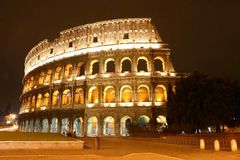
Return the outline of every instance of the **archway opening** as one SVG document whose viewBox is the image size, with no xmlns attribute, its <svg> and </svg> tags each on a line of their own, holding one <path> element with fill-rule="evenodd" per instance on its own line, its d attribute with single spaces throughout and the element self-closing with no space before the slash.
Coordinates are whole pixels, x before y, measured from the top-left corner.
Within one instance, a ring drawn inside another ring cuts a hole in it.
<svg viewBox="0 0 240 160">
<path fill-rule="evenodd" d="M 114 136 L 115 134 L 115 130 L 114 132 L 115 127 L 114 118 L 111 116 L 109 116 L 105 118 L 104 121 L 103 130 L 103 134 L 106 136 Z"/>
<path fill-rule="evenodd" d="M 48 119 L 43 119 L 42 122 L 43 129 L 42 130 L 43 133 L 48 133 L 49 128 Z"/>
<path fill-rule="evenodd" d="M 69 65 L 66 65 L 64 73 L 64 77 L 65 79 L 72 78 L 73 74 L 73 68 L 72 64 L 67 64 Z"/>
<path fill-rule="evenodd" d="M 50 133 L 58 133 L 58 118 L 52 118 L 50 128 Z"/>
<path fill-rule="evenodd" d="M 61 80 L 62 78 L 62 68 L 61 67 L 57 67 L 55 71 L 54 78 L 54 80 Z"/>
<path fill-rule="evenodd" d="M 115 72 L 115 64 L 114 60 L 110 60 L 106 62 L 106 72 L 108 73 Z"/>
<path fill-rule="evenodd" d="M 67 89 L 63 91 L 62 104 L 63 105 L 71 105 L 71 99 L 72 101 L 71 92 L 69 89 Z"/>
<path fill-rule="evenodd" d="M 150 120 L 150 118 L 148 116 L 144 115 L 142 117 L 141 115 L 138 119 L 137 124 L 139 127 L 146 127 L 148 124 Z"/>
<path fill-rule="evenodd" d="M 120 125 L 120 132 L 121 136 L 129 136 L 128 128 L 129 128 L 132 122 L 132 120 L 129 116 L 125 116 L 121 118 Z"/>
<path fill-rule="evenodd" d="M 61 122 L 61 134 L 66 135 L 67 135 L 67 134 L 69 131 L 69 119 L 67 118 L 63 118 Z"/>
<path fill-rule="evenodd" d="M 98 103 L 99 95 L 98 88 L 97 87 L 93 87 L 89 89 L 88 98 L 88 102 L 91 103 Z"/>
<path fill-rule="evenodd" d="M 41 123 L 40 119 L 36 119 L 35 121 L 35 125 L 34 132 L 41 132 Z"/>
<path fill-rule="evenodd" d="M 87 132 L 87 136 L 92 137 L 94 137 L 98 135 L 98 121 L 96 117 L 94 115 L 92 118 L 91 116 L 88 120 Z"/>
<path fill-rule="evenodd" d="M 83 121 L 81 117 L 76 118 L 74 120 L 73 127 L 73 131 L 74 135 L 78 137 L 83 136 Z"/>
<path fill-rule="evenodd" d="M 110 86 L 109 86 L 105 88 L 104 91 L 104 102 L 107 103 L 114 103 L 115 101 L 115 91 L 114 87 Z"/>
<path fill-rule="evenodd" d="M 131 72 L 131 61 L 128 59 L 126 59 L 122 61 L 121 66 L 122 66 L 121 71 L 122 73 L 127 72 Z"/>
<path fill-rule="evenodd" d="M 146 59 L 139 59 L 137 65 L 137 71 L 140 72 L 148 72 L 148 64 Z"/>
<path fill-rule="evenodd" d="M 91 67 L 92 69 L 92 75 L 97 74 L 99 74 L 99 62 L 97 61 L 95 62 L 93 62 Z"/>
<path fill-rule="evenodd" d="M 155 59 L 154 60 L 154 70 L 157 71 L 163 72 L 163 64 L 162 60 L 161 60 L 157 58 Z"/>
<path fill-rule="evenodd" d="M 121 89 L 121 102 L 132 102 L 132 88 L 129 86 L 123 86 Z"/>
<path fill-rule="evenodd" d="M 74 97 L 75 104 L 84 104 L 84 92 L 82 88 L 77 88 L 75 91 L 75 99 Z"/>
<path fill-rule="evenodd" d="M 59 92 L 58 91 L 54 91 L 53 93 L 52 100 L 52 106 L 59 106 L 60 104 L 60 99 Z"/>
<path fill-rule="evenodd" d="M 138 93 L 138 101 L 141 102 L 148 102 L 149 100 L 149 88 L 147 86 L 141 85 L 143 86 L 139 86 L 137 91 Z"/>
<path fill-rule="evenodd" d="M 167 95 L 165 87 L 161 85 L 158 85 L 155 89 L 155 101 L 158 102 L 165 102 L 166 100 L 166 93 Z"/>
</svg>

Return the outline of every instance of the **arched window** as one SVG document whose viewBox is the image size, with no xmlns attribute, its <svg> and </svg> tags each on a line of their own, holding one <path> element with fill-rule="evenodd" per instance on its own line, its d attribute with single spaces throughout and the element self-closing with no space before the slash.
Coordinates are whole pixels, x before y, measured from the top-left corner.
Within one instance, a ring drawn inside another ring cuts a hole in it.
<svg viewBox="0 0 240 160">
<path fill-rule="evenodd" d="M 140 72 L 145 71 L 143 72 L 148 72 L 148 62 L 147 58 L 143 57 L 141 57 L 138 59 L 137 66 L 137 71 Z"/>
<path fill-rule="evenodd" d="M 82 88 L 77 88 L 75 91 L 75 100 L 74 98 L 75 104 L 84 104 L 84 92 Z"/>
<path fill-rule="evenodd" d="M 158 57 L 154 59 L 154 71 L 158 71 L 163 72 L 164 70 L 164 66 L 163 59 L 159 57 Z"/>
<path fill-rule="evenodd" d="M 40 108 L 42 105 L 42 94 L 38 94 L 37 99 L 36 108 Z"/>
<path fill-rule="evenodd" d="M 132 102 L 132 88 L 129 86 L 123 86 L 120 91 L 121 102 Z"/>
<path fill-rule="evenodd" d="M 98 89 L 97 87 L 92 87 L 89 89 L 88 96 L 88 103 L 98 103 L 99 99 L 99 95 L 97 94 L 99 94 Z"/>
<path fill-rule="evenodd" d="M 73 74 L 73 66 L 70 64 L 69 64 L 65 66 L 64 77 L 65 79 L 72 78 Z"/>
<path fill-rule="evenodd" d="M 141 102 L 148 102 L 150 98 L 149 99 L 150 95 L 149 97 L 150 92 L 149 94 L 149 90 L 148 86 L 142 85 L 140 86 L 139 86 L 137 91 L 138 95 L 138 101 Z"/>
<path fill-rule="evenodd" d="M 62 101 L 62 105 L 70 105 L 71 103 L 72 98 L 71 97 L 71 93 L 69 89 L 67 89 L 63 91 Z"/>
<path fill-rule="evenodd" d="M 49 104 L 49 93 L 45 93 L 44 96 L 43 102 L 43 106 L 46 106 L 46 108 Z"/>
<path fill-rule="evenodd" d="M 59 92 L 58 91 L 54 91 L 52 97 L 52 106 L 59 106 L 60 105 L 60 101 Z"/>
<path fill-rule="evenodd" d="M 55 71 L 54 78 L 54 80 L 61 80 L 62 78 L 62 68 L 61 67 L 57 67 Z"/>
<path fill-rule="evenodd" d="M 51 83 L 52 75 L 52 70 L 50 68 L 47 72 L 46 79 L 46 83 Z"/>
<path fill-rule="evenodd" d="M 103 134 L 106 136 L 114 136 L 115 134 L 114 128 L 115 130 L 114 118 L 111 116 L 109 116 L 105 118 L 104 121 L 103 130 Z"/>
<path fill-rule="evenodd" d="M 91 116 L 88 120 L 87 129 L 87 136 L 92 137 L 94 137 L 98 135 L 98 121 L 96 117 L 94 115 L 92 118 Z"/>
<path fill-rule="evenodd" d="M 105 66 L 105 70 L 107 73 L 114 72 L 115 72 L 115 61 L 112 59 L 108 59 L 107 61 L 106 59 Z"/>
<path fill-rule="evenodd" d="M 41 72 L 39 76 L 39 82 L 38 80 L 39 85 L 42 85 L 44 83 L 44 79 L 45 75 L 44 72 Z"/>
<path fill-rule="evenodd" d="M 107 103 L 114 103 L 115 101 L 115 91 L 114 87 L 110 86 L 109 86 L 105 88 L 104 91 L 104 102 Z"/>
<path fill-rule="evenodd" d="M 90 66 L 91 70 L 92 75 L 97 74 L 99 74 L 99 62 L 97 61 L 93 61 L 91 64 L 91 68 Z"/>
<path fill-rule="evenodd" d="M 82 76 L 86 75 L 85 74 L 85 65 L 81 62 L 77 64 L 77 68 L 76 75 L 77 77 Z"/>
<path fill-rule="evenodd" d="M 166 88 L 164 86 L 160 85 L 158 85 L 155 89 L 155 101 L 158 102 L 165 102 L 166 100 L 167 93 L 166 92 Z"/>
<path fill-rule="evenodd" d="M 122 73 L 127 72 L 131 72 L 131 63 L 130 58 L 123 58 L 121 62 L 121 71 Z"/>
</svg>

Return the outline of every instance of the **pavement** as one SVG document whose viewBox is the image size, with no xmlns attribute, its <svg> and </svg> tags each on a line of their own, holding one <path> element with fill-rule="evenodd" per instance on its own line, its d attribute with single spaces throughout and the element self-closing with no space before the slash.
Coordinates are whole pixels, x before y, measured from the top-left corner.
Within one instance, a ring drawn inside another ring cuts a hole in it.
<svg viewBox="0 0 240 160">
<path fill-rule="evenodd" d="M 204 150 L 200 150 L 198 147 L 194 146 L 181 145 L 163 144 L 158 141 L 158 138 L 133 138 L 129 137 L 128 138 L 114 137 L 105 137 L 100 139 L 100 150 L 95 149 L 95 138 L 82 138 L 85 142 L 85 150 L 33 150 L 9 150 L 5 151 L 0 149 L 0 160 L 43 160 L 47 159 L 52 160 L 72 160 L 70 159 L 76 160 L 80 159 L 89 160 L 147 160 L 159 160 L 157 159 L 166 160 L 240 160 L 240 151 L 234 152 L 227 150 L 216 152 L 212 149 Z"/>
</svg>

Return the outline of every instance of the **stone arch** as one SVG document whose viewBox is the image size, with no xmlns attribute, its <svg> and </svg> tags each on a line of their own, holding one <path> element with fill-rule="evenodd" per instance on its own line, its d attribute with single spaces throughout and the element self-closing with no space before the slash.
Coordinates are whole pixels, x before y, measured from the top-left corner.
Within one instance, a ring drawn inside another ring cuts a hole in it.
<svg viewBox="0 0 240 160">
<path fill-rule="evenodd" d="M 150 120 L 150 118 L 149 117 L 145 115 L 141 115 L 138 119 L 137 123 L 139 127 L 143 127 L 147 125 L 148 125 L 148 124 Z"/>
<path fill-rule="evenodd" d="M 150 100 L 150 90 L 148 86 L 146 85 L 141 85 L 137 88 L 138 100 L 140 102 L 149 102 Z"/>
<path fill-rule="evenodd" d="M 68 118 L 63 118 L 61 121 L 61 134 L 66 135 L 67 135 L 67 134 L 69 131 L 69 125 L 70 123 Z"/>
<path fill-rule="evenodd" d="M 41 106 L 42 108 L 42 98 L 43 100 L 42 94 L 38 94 L 37 99 L 36 107 L 38 110 Z"/>
<path fill-rule="evenodd" d="M 64 74 L 64 78 L 67 79 L 72 78 L 73 74 L 73 65 L 71 64 L 67 64 L 65 67 Z"/>
<path fill-rule="evenodd" d="M 50 129 L 50 133 L 58 133 L 58 118 L 55 117 L 51 119 Z"/>
<path fill-rule="evenodd" d="M 93 116 L 91 117 L 89 117 L 87 123 L 87 136 L 92 137 L 98 136 L 98 121 L 97 117 Z"/>
<path fill-rule="evenodd" d="M 34 128 L 34 132 L 41 132 L 41 123 L 40 119 L 36 119 L 35 122 Z"/>
<path fill-rule="evenodd" d="M 62 78 L 62 68 L 61 67 L 57 67 L 55 71 L 54 78 L 54 80 L 61 80 Z"/>
<path fill-rule="evenodd" d="M 112 86 L 107 86 L 106 88 L 105 86 L 104 93 L 104 103 L 114 103 L 115 101 L 116 93 L 115 92 L 115 88 Z"/>
<path fill-rule="evenodd" d="M 35 120 L 31 119 L 27 122 L 29 122 L 28 125 L 28 132 L 33 132 L 34 130 L 34 121 Z"/>
<path fill-rule="evenodd" d="M 74 98 L 74 103 L 77 104 L 84 104 L 84 92 L 82 88 L 76 88 Z"/>
<path fill-rule="evenodd" d="M 126 57 L 122 58 L 120 65 L 121 63 L 121 73 L 127 72 L 131 72 L 132 68 L 131 62 L 132 63 L 131 59 L 129 57 Z"/>
<path fill-rule="evenodd" d="M 82 62 L 80 62 L 77 64 L 76 77 L 83 76 L 85 75 L 85 64 Z"/>
<path fill-rule="evenodd" d="M 39 85 L 43 85 L 45 76 L 45 73 L 43 72 L 41 72 L 39 76 L 38 83 Z"/>
<path fill-rule="evenodd" d="M 133 96 L 132 90 L 131 86 L 127 85 L 123 85 L 125 86 L 122 86 L 120 90 L 120 94 L 121 102 L 132 102 Z"/>
<path fill-rule="evenodd" d="M 80 117 L 78 117 L 74 119 L 73 126 L 73 131 L 74 135 L 78 137 L 83 136 L 83 119 Z"/>
<path fill-rule="evenodd" d="M 161 72 L 165 71 L 165 66 L 164 59 L 162 57 L 158 56 L 159 57 L 155 57 L 154 60 L 154 71 L 160 71 Z"/>
<path fill-rule="evenodd" d="M 29 88 L 32 88 L 34 84 L 34 77 L 32 75 L 30 78 L 29 84 Z"/>
<path fill-rule="evenodd" d="M 33 95 L 31 101 L 31 111 L 35 111 L 34 110 L 36 106 L 36 100 L 35 95 Z"/>
<path fill-rule="evenodd" d="M 108 73 L 114 73 L 115 71 L 115 60 L 111 58 L 110 58 L 106 60 L 104 66 L 105 66 L 104 69 L 105 67 L 105 72 Z"/>
<path fill-rule="evenodd" d="M 162 115 L 159 115 L 156 119 L 156 120 L 158 124 L 157 128 L 159 132 L 162 132 L 167 126 L 167 121 L 166 116 Z"/>
<path fill-rule="evenodd" d="M 24 128 L 25 132 L 29 132 L 29 125 L 28 127 L 29 121 L 27 120 L 25 120 L 24 125 L 25 123 Z"/>
<path fill-rule="evenodd" d="M 47 91 L 44 95 L 43 100 L 43 106 L 48 107 L 49 105 L 49 93 Z"/>
<path fill-rule="evenodd" d="M 47 72 L 46 78 L 45 82 L 49 84 L 51 83 L 52 77 L 52 70 L 50 68 Z"/>
<path fill-rule="evenodd" d="M 155 102 L 166 102 L 167 98 L 167 92 L 165 86 L 161 85 L 157 85 L 155 89 Z"/>
<path fill-rule="evenodd" d="M 48 119 L 46 118 L 42 120 L 42 132 L 44 133 L 48 133 L 49 127 Z"/>
<path fill-rule="evenodd" d="M 71 105 L 72 101 L 72 98 L 70 89 L 66 89 L 63 91 L 62 98 L 62 105 Z"/>
<path fill-rule="evenodd" d="M 97 87 L 94 86 L 90 88 L 88 92 L 88 103 L 98 103 L 99 101 L 99 92 Z"/>
<path fill-rule="evenodd" d="M 59 106 L 60 104 L 60 98 L 59 91 L 57 90 L 55 90 L 52 95 L 52 106 Z"/>
<path fill-rule="evenodd" d="M 137 61 L 137 72 L 148 72 L 149 70 L 149 62 L 147 58 L 143 56 L 141 57 L 139 57 Z"/>
<path fill-rule="evenodd" d="M 125 116 L 121 118 L 120 123 L 120 135 L 123 136 L 129 136 L 128 128 L 131 124 L 132 122 L 132 118 L 129 116 Z"/>
<path fill-rule="evenodd" d="M 90 64 L 90 72 L 92 75 L 97 74 L 99 74 L 100 69 L 100 65 L 98 60 L 93 60 Z"/>
<path fill-rule="evenodd" d="M 111 116 L 107 116 L 109 117 L 105 117 L 103 123 L 104 121 L 103 128 L 103 135 L 108 136 L 114 136 L 115 134 L 115 121 L 113 117 Z"/>
</svg>

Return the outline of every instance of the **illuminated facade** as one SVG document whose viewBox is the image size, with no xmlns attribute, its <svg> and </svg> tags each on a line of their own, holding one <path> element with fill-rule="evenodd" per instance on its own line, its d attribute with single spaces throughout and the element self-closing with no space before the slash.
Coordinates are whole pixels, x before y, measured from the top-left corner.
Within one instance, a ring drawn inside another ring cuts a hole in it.
<svg viewBox="0 0 240 160">
<path fill-rule="evenodd" d="M 157 121 L 160 123 L 166 123 L 166 112 L 167 90 L 169 82 L 173 86 L 176 79 L 182 76 L 175 72 L 170 57 L 170 51 L 167 44 L 163 43 L 155 27 L 149 18 L 132 18 L 128 19 L 118 19 L 100 22 L 79 26 L 60 32 L 60 36 L 52 41 L 45 40 L 41 42 L 30 51 L 25 60 L 25 75 L 23 81 L 24 88 L 20 99 L 21 101 L 19 123 L 19 130 L 26 132 L 40 132 L 63 133 L 71 132 L 79 136 L 128 136 L 127 125 L 130 123 L 148 123 L 152 117 L 151 108 L 156 106 L 161 112 Z"/>
</svg>

